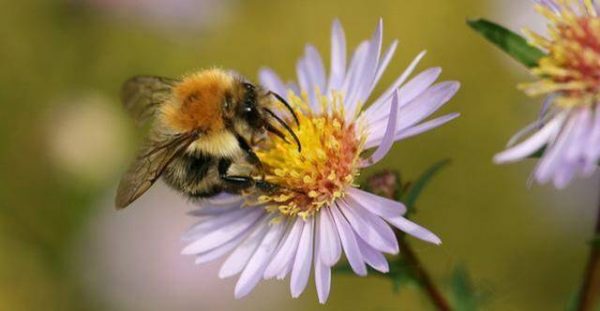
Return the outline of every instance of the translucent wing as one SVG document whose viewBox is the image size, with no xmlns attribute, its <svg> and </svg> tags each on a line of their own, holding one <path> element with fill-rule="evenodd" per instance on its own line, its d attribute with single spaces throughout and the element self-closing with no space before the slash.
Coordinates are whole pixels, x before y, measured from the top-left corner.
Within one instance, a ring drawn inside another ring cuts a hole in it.
<svg viewBox="0 0 600 311">
<path fill-rule="evenodd" d="M 146 143 L 121 180 L 117 190 L 115 203 L 117 208 L 121 209 L 126 207 L 148 190 L 153 183 L 159 178 L 165 168 L 176 156 L 180 154 L 198 137 L 198 133 L 194 132 L 180 134 L 156 134 L 150 139 Z"/>
<path fill-rule="evenodd" d="M 158 107 L 171 96 L 171 89 L 179 80 L 167 78 L 151 76 L 136 76 L 128 80 L 123 84 L 121 96 L 123 104 L 128 111 L 138 124 L 142 124 L 154 115 L 157 107 Z"/>
</svg>

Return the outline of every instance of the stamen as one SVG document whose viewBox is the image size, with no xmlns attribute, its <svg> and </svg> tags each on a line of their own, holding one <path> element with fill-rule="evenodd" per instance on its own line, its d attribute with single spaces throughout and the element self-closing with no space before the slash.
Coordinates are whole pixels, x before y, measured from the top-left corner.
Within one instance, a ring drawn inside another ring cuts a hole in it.
<svg viewBox="0 0 600 311">
<path fill-rule="evenodd" d="M 558 11 L 552 10 L 546 6 L 538 5 L 537 10 L 551 22 L 548 39 L 530 31 L 524 31 L 532 43 L 548 51 L 547 55 L 540 60 L 537 68 L 533 69 L 532 73 L 541 79 L 536 82 L 524 84 L 520 86 L 528 94 L 533 96 L 555 94 L 554 104 L 566 108 L 574 106 L 594 104 L 600 100 L 600 19 L 591 0 L 586 0 L 582 2 L 571 0 L 564 0 L 557 3 Z"/>
<path fill-rule="evenodd" d="M 268 211 L 287 216 L 308 218 L 312 216 L 323 207 L 329 205 L 336 199 L 344 196 L 345 189 L 352 185 L 359 172 L 359 156 L 362 150 L 364 140 L 361 128 L 356 121 L 346 122 L 343 116 L 342 95 L 331 96 L 331 100 L 324 96 L 319 96 L 320 104 L 331 108 L 318 114 L 314 113 L 308 108 L 306 95 L 302 98 L 290 93 L 290 104 L 303 127 L 294 130 L 298 144 L 303 146 L 303 151 L 299 154 L 294 146 L 282 143 L 276 139 L 266 140 L 265 145 L 258 148 L 256 152 L 264 166 L 265 177 L 266 181 L 280 186 L 274 193 L 264 194 L 254 197 L 248 196 L 247 200 L 254 200 L 258 203 L 266 205 Z"/>
</svg>

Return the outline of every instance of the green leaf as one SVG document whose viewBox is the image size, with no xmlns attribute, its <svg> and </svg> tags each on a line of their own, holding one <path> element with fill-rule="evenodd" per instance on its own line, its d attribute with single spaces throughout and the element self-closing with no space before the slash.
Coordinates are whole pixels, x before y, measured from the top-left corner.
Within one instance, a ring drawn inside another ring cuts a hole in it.
<svg viewBox="0 0 600 311">
<path fill-rule="evenodd" d="M 596 235 L 590 242 L 590 244 L 592 247 L 593 248 L 600 248 L 600 235 Z"/>
<path fill-rule="evenodd" d="M 411 213 L 418 198 L 425 188 L 436 174 L 444 167 L 451 163 L 451 159 L 445 159 L 435 163 L 425 171 L 421 175 L 410 187 L 402 196 L 400 199 L 407 207 L 409 215 Z"/>
<path fill-rule="evenodd" d="M 476 306 L 477 304 L 473 294 L 473 286 L 470 278 L 466 270 L 463 266 L 457 266 L 454 271 L 451 278 L 451 289 L 452 297 L 454 302 L 454 306 L 457 310 L 472 311 L 477 310 Z"/>
<path fill-rule="evenodd" d="M 579 305 L 580 301 L 579 301 L 581 293 L 580 294 L 581 290 L 576 290 L 569 295 L 566 306 L 564 310 L 567 311 L 578 311 L 579 309 Z M 600 305 L 599 305 L 593 310 L 596 311 L 600 311 Z"/>
<path fill-rule="evenodd" d="M 419 284 L 418 278 L 417 278 L 413 268 L 402 256 L 397 256 L 394 260 L 390 261 L 390 271 L 386 274 L 381 274 L 387 276 L 392 280 L 395 292 L 398 292 L 402 285 L 410 285 Z"/>
<path fill-rule="evenodd" d="M 402 256 L 397 256 L 389 261 L 389 265 L 390 269 L 389 272 L 385 273 L 380 272 L 368 266 L 367 269 L 369 276 L 374 276 L 381 277 L 390 281 L 394 292 L 398 292 L 406 285 L 417 284 L 419 283 L 411 266 L 406 261 Z M 350 275 L 355 275 L 351 267 L 348 263 L 343 263 L 332 268 L 333 274 Z"/>
<path fill-rule="evenodd" d="M 527 157 L 533 159 L 538 159 L 542 157 L 546 151 L 547 147 L 548 146 L 544 146 L 532 154 Z M 597 165 L 600 166 L 600 162 L 598 162 Z M 592 244 L 594 240 L 593 238 L 592 242 Z M 598 239 L 597 237 L 596 239 Z M 599 309 L 598 311 L 600 311 Z"/>
<path fill-rule="evenodd" d="M 462 265 L 457 265 L 452 274 L 450 282 L 452 299 L 455 310 L 468 311 L 475 311 L 480 309 L 482 303 L 483 303 L 489 298 L 489 293 L 476 288 L 466 268 Z"/>
<path fill-rule="evenodd" d="M 544 146 L 534 153 L 529 156 L 529 158 L 541 158 L 545 152 L 546 150 L 546 146 Z"/>
<path fill-rule="evenodd" d="M 528 43 L 526 39 L 519 35 L 504 27 L 484 19 L 477 19 L 475 20 L 468 20 L 467 24 L 482 35 L 488 40 L 517 60 L 529 68 L 537 66 L 539 60 L 546 54 Z"/>
<path fill-rule="evenodd" d="M 332 270 L 333 273 L 342 274 L 346 274 L 355 275 L 355 272 L 351 269 L 353 268 L 349 265 L 350 264 L 346 262 L 341 264 L 340 264 L 333 267 Z M 367 266 L 367 271 L 369 275 L 374 275 L 378 276 L 389 277 L 389 273 L 382 273 L 378 271 L 373 269 L 369 266 Z"/>
<path fill-rule="evenodd" d="M 581 291 L 577 290 L 569 295 L 569 297 L 567 301 L 567 305 L 566 306 L 565 311 L 577 311 L 578 305 L 578 299 L 580 295 L 579 292 Z"/>
</svg>

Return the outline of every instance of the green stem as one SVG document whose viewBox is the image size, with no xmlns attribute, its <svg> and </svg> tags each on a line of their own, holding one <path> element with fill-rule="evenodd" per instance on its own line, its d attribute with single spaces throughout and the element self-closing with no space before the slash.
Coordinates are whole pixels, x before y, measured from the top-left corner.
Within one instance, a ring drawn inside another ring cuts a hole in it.
<svg viewBox="0 0 600 311">
<path fill-rule="evenodd" d="M 394 230 L 399 245 L 400 255 L 407 265 L 414 277 L 437 310 L 442 311 L 452 311 L 450 305 L 441 292 L 436 286 L 411 247 L 405 239 L 406 234 L 398 229 Z M 402 193 L 407 189 L 399 182 L 399 174 L 389 171 L 384 171 L 370 177 L 367 184 L 369 190 L 382 196 L 392 200 L 401 200 L 397 195 Z M 451 160 L 447 159 L 437 163 L 429 169 L 419 178 L 408 196 L 407 206 L 412 206 L 428 180 L 441 168 L 448 164 Z"/>
<path fill-rule="evenodd" d="M 591 249 L 587 266 L 586 268 L 578 302 L 578 311 L 592 311 L 600 309 L 600 248 L 596 239 L 600 236 L 600 201 L 599 203 L 596 221 L 596 225 L 594 235 L 594 239 L 591 244 Z"/>
<path fill-rule="evenodd" d="M 414 273 L 426 295 L 427 295 L 434 306 L 440 311 L 452 311 L 450 305 L 445 298 L 437 288 L 429 275 L 404 237 L 404 233 L 396 231 L 396 236 L 399 244 L 400 252 Z"/>
</svg>

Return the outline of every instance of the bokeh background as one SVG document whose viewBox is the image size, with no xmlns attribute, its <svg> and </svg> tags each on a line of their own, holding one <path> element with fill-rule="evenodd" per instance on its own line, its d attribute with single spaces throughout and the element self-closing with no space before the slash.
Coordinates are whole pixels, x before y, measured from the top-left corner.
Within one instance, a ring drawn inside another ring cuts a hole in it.
<svg viewBox="0 0 600 311">
<path fill-rule="evenodd" d="M 517 30 L 527 25 L 539 28 L 544 24 L 534 13 L 528 1 L 515 0 L 327 1 L 287 0 L 74 0 L 4 1 L 0 9 L 0 310 L 431 310 L 430 306 L 416 287 L 404 287 L 395 294 L 388 279 L 335 275 L 329 303 L 319 306 L 313 284 L 297 301 L 289 297 L 288 282 L 264 282 L 248 297 L 237 302 L 233 297 L 234 280 L 217 278 L 218 264 L 195 266 L 192 258 L 178 254 L 183 245 L 178 237 L 193 221 L 184 214 L 192 208 L 183 198 L 159 184 L 129 209 L 117 212 L 111 206 L 118 177 L 133 155 L 142 133 L 134 127 L 118 102 L 119 87 L 126 78 L 139 73 L 172 76 L 215 65 L 235 69 L 254 79 L 260 66 L 269 65 L 287 78 L 293 78 L 295 63 L 306 42 L 313 42 L 328 56 L 330 26 L 333 18 L 340 18 L 346 30 L 350 47 L 371 34 L 379 17 L 384 17 L 384 42 L 400 38 L 399 49 L 378 90 L 390 83 L 420 50 L 429 50 L 419 68 L 442 65 L 444 79 L 460 79 L 463 89 L 440 113 L 459 111 L 463 116 L 444 127 L 396 145 L 390 155 L 367 175 L 385 167 L 400 170 L 404 179 L 411 179 L 440 158 L 451 158 L 454 162 L 428 188 L 421 199 L 416 220 L 441 236 L 445 244 L 438 247 L 411 240 L 416 252 L 441 288 L 448 289 L 449 279 L 456 266 L 466 266 L 477 290 L 486 293 L 482 310 L 563 310 L 576 291 L 587 252 L 585 241 L 591 236 L 598 176 L 577 182 L 563 192 L 540 186 L 526 187 L 533 160 L 507 166 L 492 165 L 491 157 L 504 146 L 510 135 L 537 116 L 539 102 L 525 97 L 514 86 L 527 78 L 527 72 L 466 27 L 465 18 L 485 16 Z"/>
</svg>

